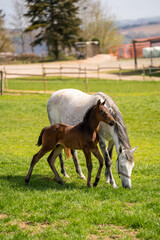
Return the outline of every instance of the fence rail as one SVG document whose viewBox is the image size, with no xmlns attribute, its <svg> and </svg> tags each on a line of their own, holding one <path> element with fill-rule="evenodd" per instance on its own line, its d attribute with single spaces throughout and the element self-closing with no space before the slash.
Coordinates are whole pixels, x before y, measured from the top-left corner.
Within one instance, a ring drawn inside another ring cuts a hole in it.
<svg viewBox="0 0 160 240">
<path fill-rule="evenodd" d="M 160 73 L 160 67 L 149 67 L 149 73 L 151 74 L 155 74 Z M 152 71 L 153 70 L 155 71 Z"/>
</svg>

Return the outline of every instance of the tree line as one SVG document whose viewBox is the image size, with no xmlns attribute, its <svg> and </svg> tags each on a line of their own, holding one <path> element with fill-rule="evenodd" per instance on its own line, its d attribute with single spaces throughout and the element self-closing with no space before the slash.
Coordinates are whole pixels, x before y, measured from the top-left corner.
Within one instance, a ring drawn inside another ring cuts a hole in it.
<svg viewBox="0 0 160 240">
<path fill-rule="evenodd" d="M 41 44 L 45 44 L 47 48 L 48 54 L 55 57 L 55 59 L 59 59 L 60 52 L 67 48 L 71 50 L 76 41 L 91 41 L 95 40 L 99 42 L 100 52 L 103 53 L 107 53 L 110 46 L 121 44 L 122 38 L 115 24 L 115 19 L 110 13 L 110 9 L 108 8 L 104 10 L 101 5 L 99 0 L 28 0 L 13 0 L 13 6 L 14 12 L 12 18 L 13 19 L 12 24 L 14 28 L 19 30 L 20 35 L 22 52 L 25 52 L 25 35 L 29 33 L 30 39 L 30 45 L 33 52 L 35 46 Z M 5 17 L 1 9 L 0 12 L 0 52 L 13 49 L 11 42 L 4 28 L 4 21 Z M 7 42 L 5 47 L 1 42 Z"/>
</svg>

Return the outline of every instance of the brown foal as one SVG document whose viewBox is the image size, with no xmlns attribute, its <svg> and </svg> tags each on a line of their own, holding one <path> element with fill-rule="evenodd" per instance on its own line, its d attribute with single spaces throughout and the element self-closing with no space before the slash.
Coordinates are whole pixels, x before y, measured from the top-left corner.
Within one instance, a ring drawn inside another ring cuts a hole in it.
<svg viewBox="0 0 160 240">
<path fill-rule="evenodd" d="M 26 184 L 28 184 L 34 167 L 37 162 L 48 152 L 52 150 L 47 160 L 53 172 L 58 183 L 63 184 L 63 182 L 57 171 L 55 167 L 55 160 L 60 153 L 63 148 L 66 147 L 72 149 L 78 149 L 83 150 L 86 160 L 88 170 L 88 174 L 87 185 L 91 188 L 91 176 L 92 168 L 91 151 L 99 161 L 99 167 L 95 181 L 93 186 L 97 186 L 99 179 L 100 181 L 100 176 L 103 165 L 103 159 L 101 155 L 97 146 L 98 140 L 98 135 L 99 125 L 101 121 L 102 121 L 112 126 L 116 122 L 110 114 L 108 110 L 104 105 L 105 101 L 102 103 L 98 100 L 97 104 L 88 110 L 82 122 L 77 125 L 73 126 L 62 124 L 61 123 L 52 125 L 47 127 L 43 128 L 39 137 L 37 145 L 39 146 L 42 145 L 40 151 L 34 155 L 27 175 L 25 181 Z"/>
</svg>

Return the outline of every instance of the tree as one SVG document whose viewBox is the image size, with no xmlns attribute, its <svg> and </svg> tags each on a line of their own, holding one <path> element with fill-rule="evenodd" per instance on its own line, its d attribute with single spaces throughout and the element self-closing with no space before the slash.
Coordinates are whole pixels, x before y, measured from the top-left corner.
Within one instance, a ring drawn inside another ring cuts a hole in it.
<svg viewBox="0 0 160 240">
<path fill-rule="evenodd" d="M 20 37 L 20 44 L 22 48 L 22 51 L 24 54 L 25 50 L 25 34 L 24 30 L 25 30 L 28 24 L 28 23 L 27 19 L 28 20 L 24 15 L 26 12 L 25 0 L 13 0 L 13 4 L 14 14 L 12 16 L 12 23 L 11 23 L 14 27 L 15 29 L 19 31 Z"/>
<path fill-rule="evenodd" d="M 35 30 L 39 30 L 35 40 L 31 43 L 34 45 L 40 44 L 43 42 L 45 42 L 48 49 L 48 53 L 54 55 L 57 60 L 59 57 L 60 49 L 66 48 L 66 46 L 70 48 L 76 40 L 79 30 L 80 20 L 77 16 L 78 8 L 76 4 L 80 0 L 26 0 L 28 11 L 26 15 L 30 18 L 30 26 L 25 30 L 30 31 Z"/>
<path fill-rule="evenodd" d="M 109 15 L 110 11 L 109 9 L 110 8 L 105 8 L 105 13 L 101 6 L 100 1 L 96 0 L 95 1 L 91 0 L 81 0 L 80 5 L 80 17 L 82 20 L 82 25 L 81 30 L 82 28 L 81 34 L 81 38 L 85 40 L 99 39 L 100 45 L 100 51 L 105 53 L 108 52 L 110 46 L 115 45 L 120 45 L 122 41 L 122 37 L 118 31 L 118 27 L 115 25 L 115 21 L 113 16 L 110 13 Z M 106 14 L 106 9 L 107 9 L 107 13 Z"/>
<path fill-rule="evenodd" d="M 2 10 L 0 10 L 0 52 L 6 52 L 13 51 L 13 47 L 10 39 L 7 35 L 6 31 L 4 27 L 4 19 L 5 15 L 2 12 Z"/>
</svg>

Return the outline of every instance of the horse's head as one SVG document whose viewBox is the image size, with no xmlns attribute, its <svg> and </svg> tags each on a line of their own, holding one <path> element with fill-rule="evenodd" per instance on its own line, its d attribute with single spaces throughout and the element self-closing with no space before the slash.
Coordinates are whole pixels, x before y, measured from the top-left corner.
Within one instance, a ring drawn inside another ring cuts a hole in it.
<svg viewBox="0 0 160 240">
<path fill-rule="evenodd" d="M 131 176 L 132 170 L 134 166 L 133 152 L 134 153 L 136 151 L 137 147 L 132 150 L 133 149 L 127 149 L 123 150 L 121 146 L 119 149 L 119 154 L 117 159 L 116 168 L 117 171 L 120 177 L 122 182 L 122 186 L 125 188 L 127 188 L 131 189 L 132 185 L 131 184 Z"/>
<path fill-rule="evenodd" d="M 106 101 L 105 100 L 102 104 L 100 98 L 97 103 L 97 109 L 99 120 L 104 122 L 110 125 L 111 126 L 113 126 L 115 124 L 115 120 L 114 119 L 111 115 L 106 107 L 104 106 Z"/>
</svg>

